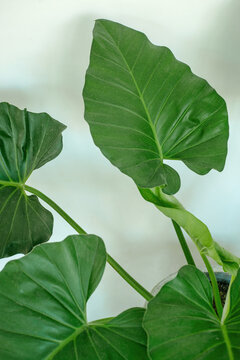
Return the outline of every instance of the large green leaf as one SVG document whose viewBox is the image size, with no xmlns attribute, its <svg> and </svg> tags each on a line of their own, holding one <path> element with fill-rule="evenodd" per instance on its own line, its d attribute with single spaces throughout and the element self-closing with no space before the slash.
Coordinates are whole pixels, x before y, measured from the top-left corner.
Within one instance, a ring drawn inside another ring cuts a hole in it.
<svg viewBox="0 0 240 360">
<path fill-rule="evenodd" d="M 89 360 L 112 359 L 117 360 L 126 359 L 130 360 L 141 359 L 147 359 L 146 350 L 146 335 L 142 327 L 142 320 L 145 309 L 133 308 L 126 311 L 115 318 L 88 323 L 86 315 L 86 303 L 101 279 L 106 261 L 106 253 L 103 241 L 95 235 L 74 235 L 67 238 L 62 242 L 39 245 L 32 252 L 21 259 L 9 262 L 0 274 L 0 358 L 6 360 L 43 360 L 47 359 L 72 360 Z"/>
<path fill-rule="evenodd" d="M 159 210 L 166 216 L 175 221 L 178 225 L 184 229 L 196 245 L 200 252 L 209 256 L 222 266 L 224 271 L 228 272 L 235 275 L 239 268 L 240 262 L 240 258 L 232 254 L 215 242 L 207 226 L 200 220 L 182 206 L 174 196 L 164 194 L 160 188 L 152 189 L 139 188 L 139 190 L 144 199 L 154 204 L 158 210 Z"/>
<path fill-rule="evenodd" d="M 143 322 L 144 327 L 148 335 L 148 347 L 151 360 L 238 360 L 240 356 L 240 272 L 239 270 L 237 277 L 232 286 L 230 300 L 230 309 L 226 318 L 221 321 L 216 314 L 212 306 L 213 298 L 211 286 L 206 276 L 200 271 L 194 267 L 190 266 L 185 266 L 179 272 L 176 278 L 165 285 L 163 287 L 154 299 L 150 301 Z"/>
<path fill-rule="evenodd" d="M 106 20 L 97 20 L 93 34 L 93 41 L 90 59 L 90 64 L 86 74 L 86 81 L 83 93 L 85 104 L 85 117 L 90 126 L 91 133 L 95 143 L 106 157 L 124 173 L 130 176 L 139 186 L 151 188 L 160 185 L 165 185 L 164 192 L 171 194 L 176 193 L 180 186 L 180 177 L 174 169 L 163 163 L 164 159 L 182 160 L 189 168 L 199 174 L 205 174 L 213 168 L 219 171 L 223 169 L 227 152 L 228 127 L 226 106 L 224 101 L 206 81 L 193 74 L 187 65 L 177 60 L 169 49 L 165 47 L 153 45 L 144 34 L 114 22 Z"/>
<path fill-rule="evenodd" d="M 17 253 L 26 253 L 33 248 L 34 245 L 47 241 L 50 237 L 52 232 L 53 222 L 52 214 L 41 205 L 36 196 L 27 196 L 24 190 L 24 184 L 32 172 L 57 156 L 60 152 L 62 148 L 62 132 L 66 127 L 45 113 L 35 113 L 29 112 L 25 109 L 21 110 L 14 106 L 4 102 L 0 104 L 0 257 L 10 256 Z"/>
</svg>

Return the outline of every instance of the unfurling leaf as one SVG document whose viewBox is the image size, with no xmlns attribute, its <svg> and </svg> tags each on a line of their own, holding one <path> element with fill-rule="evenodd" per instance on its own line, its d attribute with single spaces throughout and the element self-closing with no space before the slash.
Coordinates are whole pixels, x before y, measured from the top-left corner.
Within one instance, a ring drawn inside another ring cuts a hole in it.
<svg viewBox="0 0 240 360">
<path fill-rule="evenodd" d="M 223 248 L 214 240 L 207 226 L 195 216 L 184 208 L 176 198 L 172 195 L 167 195 L 163 193 L 161 189 L 155 189 L 157 193 L 156 193 L 151 189 L 139 188 L 139 190 L 143 198 L 147 201 L 155 205 L 157 209 L 161 211 L 166 216 L 173 220 L 186 231 L 197 247 L 200 252 L 211 257 L 215 261 L 222 266 L 224 271 L 236 276 L 240 263 L 240 258 L 239 258 Z"/>
</svg>

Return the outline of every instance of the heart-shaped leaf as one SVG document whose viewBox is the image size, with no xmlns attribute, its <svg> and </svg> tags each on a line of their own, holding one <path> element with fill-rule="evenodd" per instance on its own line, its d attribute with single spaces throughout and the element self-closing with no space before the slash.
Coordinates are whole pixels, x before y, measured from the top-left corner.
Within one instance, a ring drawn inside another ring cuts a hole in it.
<svg viewBox="0 0 240 360">
<path fill-rule="evenodd" d="M 45 113 L 33 113 L 26 110 L 21 110 L 14 106 L 4 102 L 0 104 L 0 257 L 4 257 L 13 255 L 17 253 L 26 253 L 32 249 L 34 245 L 47 241 L 50 237 L 52 232 L 53 222 L 52 214 L 41 205 L 36 196 L 27 196 L 24 190 L 24 184 L 32 172 L 57 156 L 60 152 L 62 148 L 62 132 L 66 127 Z"/>
<path fill-rule="evenodd" d="M 130 176 L 139 186 L 150 188 L 161 185 L 165 185 L 164 192 L 171 194 L 177 192 L 180 186 L 180 177 L 174 169 L 163 163 L 164 159 L 181 160 L 191 169 L 199 174 L 205 174 L 213 168 L 219 171 L 223 169 L 227 152 L 228 126 L 226 105 L 224 101 L 206 81 L 193 74 L 187 65 L 177 60 L 169 49 L 165 47 L 153 45 L 144 34 L 114 22 L 106 20 L 98 20 L 95 25 L 89 67 L 86 74 L 86 81 L 83 93 L 85 104 L 85 118 L 90 126 L 91 133 L 95 143 L 106 157 L 124 173 Z"/>
<path fill-rule="evenodd" d="M 0 274 L 0 358 L 6 360 L 39 360 L 48 359 L 71 360 L 75 359 L 94 360 L 109 359 L 120 360 L 124 359 L 133 360 L 137 359 L 144 360 L 148 358 L 146 352 L 146 335 L 142 327 L 142 320 L 145 309 L 133 308 L 122 313 L 115 318 L 88 323 L 86 315 L 86 303 L 101 279 L 106 261 L 106 253 L 103 241 L 95 235 L 74 235 L 67 238 L 62 242 L 39 245 L 29 254 L 19 260 L 10 261 Z"/>
<path fill-rule="evenodd" d="M 176 278 L 164 285 L 154 299 L 150 301 L 143 322 L 144 327 L 148 335 L 148 345 L 150 357 L 153 360 L 229 360 L 235 360 L 240 359 L 240 270 L 232 286 L 230 296 L 230 309 L 226 318 L 221 320 L 216 314 L 212 305 L 213 301 L 212 289 L 209 281 L 205 275 L 199 270 L 192 266 L 185 266 L 179 272 Z"/>
</svg>

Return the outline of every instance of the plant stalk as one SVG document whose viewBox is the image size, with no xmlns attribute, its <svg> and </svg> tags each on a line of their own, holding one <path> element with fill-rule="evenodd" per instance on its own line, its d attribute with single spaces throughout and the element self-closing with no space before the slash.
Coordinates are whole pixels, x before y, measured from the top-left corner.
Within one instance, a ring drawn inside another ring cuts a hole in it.
<svg viewBox="0 0 240 360">
<path fill-rule="evenodd" d="M 220 294 L 217 282 L 216 277 L 213 270 L 211 265 L 206 256 L 200 252 L 202 258 L 205 264 L 208 271 L 212 286 L 215 303 L 218 315 L 221 320 L 223 309 Z"/>
<path fill-rule="evenodd" d="M 193 258 L 187 243 L 180 227 L 177 222 L 172 219 L 171 220 L 178 238 L 182 249 L 186 259 L 187 263 L 190 265 L 196 266 Z M 166 201 L 166 198 L 168 201 L 168 198 L 166 194 L 163 194 L 162 189 L 161 191 L 161 186 L 159 186 L 155 188 L 155 192 L 153 192 L 159 199 L 160 200 Z M 180 203 L 175 199 L 175 205 L 178 204 L 178 206 L 182 207 Z"/>
<path fill-rule="evenodd" d="M 70 216 L 51 199 L 40 191 L 30 186 L 24 184 L 23 188 L 27 191 L 33 194 L 38 196 L 40 198 L 56 211 L 60 216 L 64 218 L 64 220 L 70 224 L 79 234 L 87 234 Z M 150 293 L 143 287 L 129 274 L 108 254 L 107 255 L 107 261 L 118 274 L 147 301 L 151 300 L 153 297 L 151 293 Z"/>
<path fill-rule="evenodd" d="M 173 220 L 172 219 L 172 223 L 173 225 L 178 238 L 184 254 L 188 264 L 191 265 L 196 266 L 196 265 L 193 258 L 191 253 L 184 236 L 182 231 L 179 225 Z"/>
<path fill-rule="evenodd" d="M 143 287 L 133 278 L 112 258 L 108 253 L 107 256 L 107 260 L 110 265 L 129 283 L 134 289 L 138 292 L 148 301 L 150 301 L 153 297 L 153 295 L 151 294 Z M 124 273 L 124 277 L 123 275 Z"/>
<path fill-rule="evenodd" d="M 67 222 L 80 234 L 88 234 L 61 208 L 51 199 L 40 191 L 30 186 L 26 185 L 24 185 L 24 189 L 33 194 L 36 195 L 40 198 L 56 211 L 63 219 Z"/>
</svg>

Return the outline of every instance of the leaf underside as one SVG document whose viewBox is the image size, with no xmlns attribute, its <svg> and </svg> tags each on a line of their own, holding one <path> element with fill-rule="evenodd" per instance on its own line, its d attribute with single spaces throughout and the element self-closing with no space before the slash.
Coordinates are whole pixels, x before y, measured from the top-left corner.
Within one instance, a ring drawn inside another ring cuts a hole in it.
<svg viewBox="0 0 240 360">
<path fill-rule="evenodd" d="M 240 270 L 232 286 L 231 293 L 230 312 L 222 325 L 212 306 L 213 298 L 210 282 L 202 272 L 193 266 L 185 266 L 179 272 L 176 278 L 164 285 L 154 299 L 150 301 L 143 321 L 143 325 L 148 335 L 148 343 L 150 358 L 153 360 L 171 360 L 236 360 L 240 358 L 240 300 L 239 296 L 240 284 Z"/>
<path fill-rule="evenodd" d="M 227 152 L 228 129 L 227 112 L 225 102 L 206 81 L 193 74 L 187 65 L 177 60 L 169 49 L 165 47 L 153 45 L 144 34 L 114 22 L 106 20 L 97 20 L 93 34 L 93 40 L 90 58 L 90 64 L 86 74 L 86 80 L 83 94 L 85 105 L 85 118 L 89 125 L 94 142 L 108 159 L 124 173 L 130 176 L 138 186 L 150 188 L 161 185 L 165 185 L 164 192 L 170 194 L 176 193 L 180 186 L 180 177 L 174 169 L 163 163 L 164 159 L 182 160 L 189 168 L 199 174 L 205 174 L 214 168 L 219 171 L 223 169 Z"/>
<path fill-rule="evenodd" d="M 0 232 L 1 236 L 0 241 L 0 257 L 9 256 L 18 253 L 27 253 L 36 245 L 49 239 L 52 233 L 53 223 L 53 217 L 51 213 L 40 204 L 36 196 L 27 196 L 23 190 L 9 186 L 0 186 L 0 197 L 1 201 L 0 206 Z"/>
<path fill-rule="evenodd" d="M 21 110 L 14 106 L 4 102 L 0 103 L 0 257 L 4 257 L 13 255 L 17 253 L 26 253 L 30 251 L 34 245 L 47 241 L 50 237 L 52 233 L 53 223 L 53 215 L 41 205 L 35 196 L 27 196 L 23 188 L 24 184 L 32 172 L 57 156 L 60 152 L 62 148 L 62 132 L 66 127 L 45 113 L 35 113 L 29 112 L 25 109 Z"/>
<path fill-rule="evenodd" d="M 36 113 L 30 112 L 25 109 L 21 110 L 14 106 L 4 102 L 0 104 L 0 141 L 1 145 L 0 150 L 0 180 L 4 180 L 10 182 L 25 183 L 28 178 L 34 170 L 39 168 L 56 157 L 62 151 L 62 138 L 61 133 L 67 127 L 45 113 Z"/>
<path fill-rule="evenodd" d="M 115 318 L 88 323 L 86 316 L 86 303 L 101 279 L 106 261 L 106 251 L 102 240 L 94 235 L 74 235 L 67 238 L 62 242 L 39 245 L 32 252 L 21 259 L 9 262 L 0 274 L 0 358 L 6 360 L 32 360 L 55 359 L 64 360 L 129 359 L 147 359 L 146 350 L 146 335 L 142 328 L 144 309 L 138 308 L 129 309 Z"/>
</svg>

